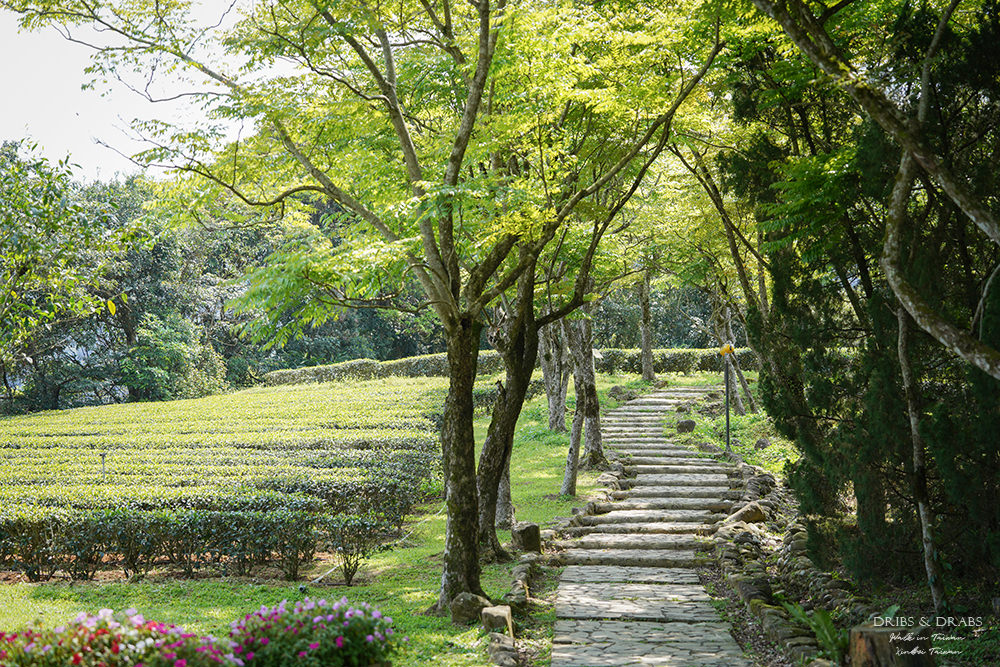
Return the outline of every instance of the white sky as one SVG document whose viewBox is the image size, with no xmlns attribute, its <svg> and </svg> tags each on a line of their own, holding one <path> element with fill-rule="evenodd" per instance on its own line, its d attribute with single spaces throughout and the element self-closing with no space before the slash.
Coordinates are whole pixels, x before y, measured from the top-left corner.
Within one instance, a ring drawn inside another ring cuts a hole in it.
<svg viewBox="0 0 1000 667">
<path fill-rule="evenodd" d="M 120 85 L 102 98 L 101 89 L 81 91 L 81 86 L 89 80 L 83 70 L 89 62 L 90 48 L 69 42 L 53 29 L 19 33 L 15 15 L 0 10 L 0 124 L 0 141 L 28 137 L 38 144 L 38 150 L 52 161 L 71 155 L 71 162 L 80 166 L 73 171 L 78 178 L 110 180 L 119 172 L 123 175 L 138 172 L 138 167 L 112 150 L 95 142 L 99 139 L 128 155 L 138 152 L 140 145 L 128 139 L 125 131 L 131 118 L 154 116 L 157 109 Z"/>
</svg>

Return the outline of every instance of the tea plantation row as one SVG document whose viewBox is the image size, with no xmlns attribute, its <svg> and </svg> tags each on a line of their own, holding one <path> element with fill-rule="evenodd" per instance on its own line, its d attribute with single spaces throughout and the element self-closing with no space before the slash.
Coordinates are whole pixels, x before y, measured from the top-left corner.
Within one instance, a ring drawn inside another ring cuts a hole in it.
<svg viewBox="0 0 1000 667">
<path fill-rule="evenodd" d="M 391 379 L 255 389 L 194 400 L 87 408 L 0 420 L 0 566 L 20 571 L 33 580 L 43 580 L 60 571 L 74 578 L 90 579 L 99 568 L 120 567 L 130 574 L 168 563 L 188 575 L 198 568 L 210 567 L 241 575 L 266 565 L 277 567 L 291 579 L 317 550 L 339 551 L 347 559 L 372 548 L 400 526 L 414 503 L 436 487 L 439 452 L 436 422 L 447 388 L 446 378 Z"/>
</svg>

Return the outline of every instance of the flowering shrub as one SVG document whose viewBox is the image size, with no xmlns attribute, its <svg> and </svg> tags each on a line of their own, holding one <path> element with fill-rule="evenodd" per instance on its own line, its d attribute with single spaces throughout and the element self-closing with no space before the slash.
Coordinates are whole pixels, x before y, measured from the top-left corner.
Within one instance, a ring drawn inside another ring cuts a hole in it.
<svg viewBox="0 0 1000 667">
<path fill-rule="evenodd" d="M 0 667 L 215 667 L 219 665 L 242 667 L 320 667 L 388 665 L 388 657 L 399 648 L 390 620 L 368 606 L 351 607 L 345 598 L 329 605 L 326 600 L 313 601 L 308 598 L 290 607 L 284 602 L 273 608 L 265 607 L 233 623 L 229 638 L 202 637 L 175 626 L 146 620 L 133 609 L 115 615 L 110 609 L 103 609 L 95 616 L 81 614 L 69 625 L 52 629 L 33 628 L 13 633 L 0 632 Z"/>
<path fill-rule="evenodd" d="M 103 609 L 95 616 L 81 614 L 69 625 L 52 629 L 31 628 L 17 633 L 0 633 L 0 667 L 66 667 L 76 665 L 83 667 L 215 667 L 219 665 L 243 666 L 245 662 L 233 652 L 239 646 L 234 642 L 186 633 L 179 627 L 146 620 L 133 609 L 116 615 L 109 609 Z"/>
<path fill-rule="evenodd" d="M 273 608 L 265 607 L 232 624 L 230 638 L 237 646 L 232 650 L 248 660 L 250 667 L 281 667 L 294 665 L 298 667 L 365 667 L 388 664 L 388 659 L 399 647 L 391 625 L 392 620 L 366 604 L 356 607 L 350 606 L 346 598 L 330 603 L 323 599 L 316 601 L 307 598 L 289 608 L 285 601 Z"/>
</svg>

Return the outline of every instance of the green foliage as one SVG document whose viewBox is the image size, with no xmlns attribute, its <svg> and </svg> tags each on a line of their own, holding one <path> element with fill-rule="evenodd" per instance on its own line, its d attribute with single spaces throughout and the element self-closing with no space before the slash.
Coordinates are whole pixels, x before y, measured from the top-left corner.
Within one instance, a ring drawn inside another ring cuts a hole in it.
<svg viewBox="0 0 1000 667">
<path fill-rule="evenodd" d="M 247 576 L 270 564 L 277 567 L 289 581 L 298 579 L 301 567 L 312 561 L 318 547 L 325 546 L 337 551 L 348 585 L 362 562 L 378 551 L 394 527 L 383 520 L 342 514 L 332 515 L 284 509 L 261 511 L 158 510 L 154 511 L 116 510 L 73 512 L 43 509 L 26 509 L 22 511 L 5 511 L 0 517 L 0 559 L 32 581 L 45 581 L 61 570 L 75 580 L 90 580 L 99 568 L 120 567 L 128 573 L 144 574 L 157 563 L 171 563 L 189 577 L 202 568 Z"/>
<path fill-rule="evenodd" d="M 653 349 L 653 367 L 655 373 L 676 373 L 687 374 L 699 372 L 723 372 L 722 358 L 717 348 L 706 349 Z M 602 357 L 595 360 L 595 368 L 602 373 L 641 373 L 641 350 L 604 349 L 599 351 Z M 756 370 L 758 364 L 753 351 L 747 348 L 742 348 L 737 353 L 742 370 Z"/>
<path fill-rule="evenodd" d="M 446 377 L 448 372 L 446 354 L 434 354 L 383 362 L 360 360 L 331 365 L 274 371 L 265 375 L 264 380 L 268 386 L 330 381 L 337 379 L 365 379 L 369 377 Z M 660 373 L 722 372 L 722 361 L 717 349 L 683 349 L 653 349 L 654 371 Z M 637 349 L 601 349 L 599 358 L 595 358 L 595 366 L 598 372 L 609 374 L 641 372 L 641 351 Z M 478 375 L 495 375 L 502 371 L 502 360 L 498 353 L 492 350 L 479 352 Z M 758 364 L 752 350 L 744 348 L 737 351 L 743 370 L 755 370 Z M 484 405 L 489 389 L 485 386 L 476 393 L 482 396 L 476 403 Z"/>
<path fill-rule="evenodd" d="M 692 325 L 690 317 L 708 320 L 707 298 L 693 289 L 661 289 L 654 286 L 650 292 L 651 327 L 654 348 L 704 348 L 711 342 L 705 333 Z M 641 314 L 635 288 L 619 290 L 600 300 L 593 314 L 594 336 L 594 346 L 600 348 L 635 348 L 640 346 L 640 326 Z"/>
<path fill-rule="evenodd" d="M 65 161 L 53 165 L 23 149 L 23 144 L 6 142 L 0 148 L 0 363 L 6 369 L 10 368 L 16 355 L 22 354 L 30 341 L 63 318 L 84 315 L 105 306 L 105 301 L 87 293 L 85 288 L 95 280 L 100 268 L 99 253 L 116 245 L 121 240 L 122 234 L 108 234 L 103 222 L 110 212 L 105 206 L 91 211 L 83 206 L 71 183 L 69 166 Z"/>
<path fill-rule="evenodd" d="M 794 603 L 782 602 L 782 606 L 786 609 L 792 618 L 810 628 L 818 641 L 823 655 L 838 664 L 842 664 L 847 656 L 849 633 L 847 629 L 837 627 L 831 615 L 827 610 L 820 608 L 815 608 L 810 612 L 806 612 L 800 604 Z"/>
<path fill-rule="evenodd" d="M 731 446 L 747 463 L 763 468 L 779 478 L 784 476 L 787 465 L 798 460 L 802 456 L 792 443 L 777 433 L 773 420 L 765 413 L 751 413 L 741 416 L 731 412 L 730 419 Z M 723 408 L 707 418 L 695 417 L 696 427 L 690 436 L 677 436 L 694 441 L 709 442 L 717 445 L 725 442 L 725 426 L 726 420 Z M 755 445 L 762 437 L 771 442 L 766 448 L 759 448 Z M 751 385 L 752 390 L 756 390 L 756 385 Z"/>
<path fill-rule="evenodd" d="M 209 567 L 241 575 L 271 564 L 294 579 L 336 525 L 325 523 L 333 515 L 364 515 L 382 536 L 399 529 L 424 491 L 434 488 L 439 471 L 436 429 L 432 420 L 444 399 L 447 382 L 422 378 L 405 384 L 392 380 L 264 389 L 169 403 L 140 403 L 12 418 L 0 422 L 0 558 L 35 580 L 46 580 L 59 570 L 79 579 L 90 579 L 100 567 L 120 567 L 131 573 L 143 573 L 164 558 L 187 575 Z M 372 550 L 348 546 L 356 567 Z"/>
<path fill-rule="evenodd" d="M 219 392 L 227 388 L 225 377 L 226 368 L 222 359 L 211 347 L 198 340 L 198 332 L 190 321 L 172 313 L 163 320 L 149 313 L 139 324 L 136 343 L 121 362 L 121 369 L 124 382 L 130 387 L 135 388 L 137 397 L 155 400 L 167 400 L 177 398 L 195 398 Z"/>
<path fill-rule="evenodd" d="M 362 562 L 366 560 L 379 551 L 385 548 L 384 543 L 390 528 L 386 523 L 363 516 L 340 514 L 326 520 L 323 525 L 326 543 L 330 549 L 336 553 L 346 585 L 350 586 Z"/>
</svg>

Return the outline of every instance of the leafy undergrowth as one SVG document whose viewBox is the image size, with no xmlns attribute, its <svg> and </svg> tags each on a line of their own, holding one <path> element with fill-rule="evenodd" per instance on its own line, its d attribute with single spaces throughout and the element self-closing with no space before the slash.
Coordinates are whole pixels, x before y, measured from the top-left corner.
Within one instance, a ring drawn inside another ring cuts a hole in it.
<svg viewBox="0 0 1000 667">
<path fill-rule="evenodd" d="M 264 570 L 255 577 L 218 577 L 208 568 L 199 577 L 177 580 L 168 572 L 155 569 L 141 581 L 52 582 L 35 584 L 9 582 L 0 586 L 0 629 L 13 630 L 38 619 L 48 626 L 64 623 L 79 613 L 103 608 L 140 610 L 147 618 L 179 625 L 196 634 L 226 635 L 230 621 L 264 605 L 273 606 L 284 600 L 301 600 L 304 596 L 338 598 L 345 594 L 352 603 L 368 602 L 393 618 L 397 631 L 409 637 L 408 648 L 392 662 L 400 667 L 433 664 L 444 666 L 482 664 L 487 641 L 485 633 L 476 626 L 465 628 L 452 625 L 450 619 L 423 613 L 436 601 L 440 579 L 445 523 L 443 503 L 439 500 L 422 504 L 403 529 L 403 535 L 392 549 L 375 556 L 362 566 L 352 587 L 343 586 L 335 561 L 323 554 L 300 578 L 303 584 L 277 581 L 275 572 Z M 536 397 L 527 403 L 519 421 L 512 458 L 513 495 L 518 520 L 548 524 L 555 516 L 568 515 L 578 500 L 558 496 L 568 440 L 567 434 L 549 432 L 545 396 Z M 482 578 L 485 591 L 497 598 L 508 590 L 513 563 L 484 565 Z M 599 388 L 604 400 L 610 386 L 645 387 L 635 376 L 599 376 Z M 597 471 L 585 471 L 581 473 L 577 489 L 582 496 L 592 492 Z M 330 385 L 306 385 L 294 388 L 295 398 L 330 392 Z M 477 440 L 483 441 L 489 418 L 479 417 L 476 426 Z M 542 643 L 552 626 L 542 624 L 533 632 Z M 230 419 L 242 419 L 237 401 L 226 409 Z M 330 570 L 330 574 L 316 585 L 308 582 Z M 509 542 L 509 532 L 500 532 L 501 541 Z M 398 381 L 396 388 L 421 380 Z M 287 387 L 261 392 L 292 390 Z"/>
<path fill-rule="evenodd" d="M 747 412 L 742 416 L 736 414 L 735 409 L 731 404 L 730 419 L 730 442 L 732 449 L 748 463 L 762 468 L 782 478 L 786 462 L 798 460 L 799 454 L 792 442 L 778 434 L 770 417 L 762 410 L 757 413 Z M 718 399 L 708 404 L 703 412 L 693 415 L 696 425 L 693 433 L 678 435 L 678 441 L 684 444 L 709 443 L 721 446 L 725 445 L 726 423 L 724 399 Z M 703 373 L 700 377 L 688 376 L 684 381 L 705 386 L 714 386 L 721 394 L 723 387 L 720 374 Z M 749 373 L 745 376 L 759 403 L 760 398 L 757 394 L 756 373 Z"/>
</svg>

